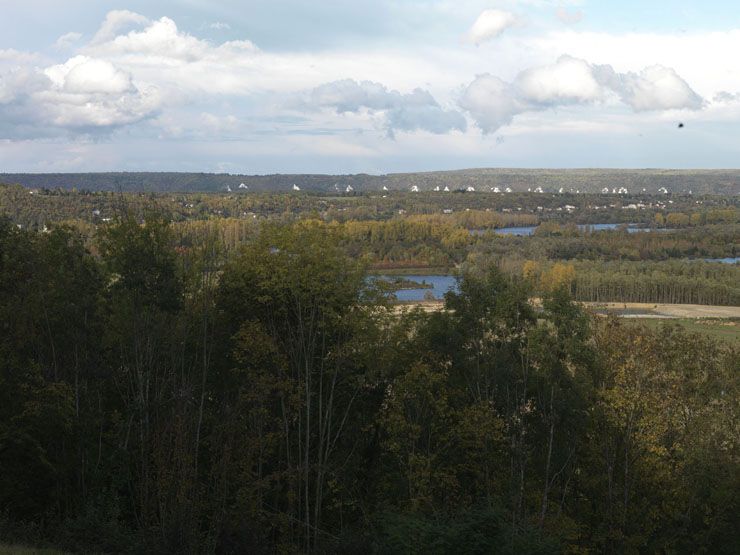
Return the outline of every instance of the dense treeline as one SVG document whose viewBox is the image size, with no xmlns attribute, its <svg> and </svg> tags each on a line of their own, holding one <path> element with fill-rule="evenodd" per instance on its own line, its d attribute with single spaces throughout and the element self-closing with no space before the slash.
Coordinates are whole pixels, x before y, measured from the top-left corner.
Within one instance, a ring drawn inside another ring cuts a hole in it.
<svg viewBox="0 0 740 555">
<path fill-rule="evenodd" d="M 528 259 L 547 265 L 557 261 L 578 262 L 599 261 L 642 262 L 737 257 L 740 250 L 740 213 L 736 199 L 725 197 L 688 198 L 665 202 L 651 197 L 652 209 L 628 210 L 612 198 L 608 207 L 598 195 L 579 195 L 416 194 L 321 196 L 317 194 L 122 194 L 106 192 L 73 192 L 62 190 L 29 190 L 16 186 L 0 186 L 0 211 L 23 229 L 47 231 L 62 222 L 77 229 L 84 238 L 84 246 L 97 253 L 96 231 L 123 214 L 142 223 L 148 207 L 154 207 L 168 219 L 177 248 L 186 253 L 206 237 L 216 242 L 223 253 L 232 253 L 253 240 L 264 221 L 283 224 L 305 221 L 325 222 L 340 238 L 340 245 L 346 254 L 378 271 L 431 268 L 436 272 L 446 271 L 478 258 L 505 260 L 505 266 L 520 267 Z M 658 264 L 653 271 L 646 266 L 638 272 L 609 271 L 601 277 L 598 270 L 579 272 L 578 299 L 664 302 L 679 299 L 700 302 L 737 303 L 733 275 L 725 279 L 716 271 L 697 278 L 679 269 L 680 283 L 672 283 L 665 269 Z M 651 230 L 632 234 L 624 227 L 607 232 L 576 225 L 595 215 L 613 221 L 640 221 Z M 537 226 L 532 237 L 503 236 L 497 232 L 499 228 L 524 225 Z"/>
<path fill-rule="evenodd" d="M 536 230 L 533 237 L 502 237 L 492 233 L 475 243 L 473 252 L 501 256 L 556 260 L 599 260 L 660 261 L 672 259 L 737 257 L 740 252 L 740 224 L 707 225 L 700 228 L 675 231 L 630 233 L 625 230 L 603 231 L 591 231 L 573 226 L 556 227 L 556 232 L 548 225 L 542 234 Z"/>
<path fill-rule="evenodd" d="M 686 261 L 672 261 L 656 263 L 628 262 L 596 262 L 584 261 L 565 263 L 544 264 L 534 261 L 525 261 L 521 266 L 509 264 L 508 270 L 515 274 L 522 273 L 537 291 L 549 291 L 565 285 L 576 300 L 590 302 L 623 302 L 719 305 L 740 306 L 740 266 Z"/>
<path fill-rule="evenodd" d="M 0 223 L 0 536 L 9 541 L 53 544 L 75 551 L 162 553 L 257 553 L 338 552 L 379 553 L 734 552 L 738 543 L 738 383 L 740 356 L 736 348 L 666 327 L 658 333 L 610 320 L 591 320 L 556 286 L 545 297 L 541 314 L 530 307 L 531 280 L 511 279 L 493 267 L 467 272 L 441 312 L 395 314 L 364 276 L 364 269 L 345 253 L 338 228 L 315 221 L 263 226 L 225 263 L 221 243 L 213 229 L 198 229 L 190 246 L 183 249 L 163 218 L 150 214 L 143 225 L 131 217 L 98 229 L 93 256 L 75 230 L 60 228 L 38 235 Z"/>
<path fill-rule="evenodd" d="M 670 261 L 656 264 L 622 262 L 608 263 L 591 263 L 583 262 L 575 264 L 575 279 L 573 283 L 573 294 L 578 300 L 587 301 L 651 302 L 740 306 L 740 265 L 722 265 L 693 262 Z"/>
<path fill-rule="evenodd" d="M 306 217 L 342 222 L 357 220 L 385 221 L 401 214 L 416 215 L 452 215 L 464 228 L 477 229 L 510 225 L 535 225 L 542 220 L 560 223 L 639 223 L 646 226 L 665 227 L 668 216 L 672 227 L 737 222 L 740 199 L 736 197 L 710 196 L 684 196 L 667 199 L 663 196 L 638 195 L 614 196 L 577 194 L 485 193 L 412 193 L 399 191 L 361 194 L 355 193 L 270 193 L 236 190 L 230 193 L 142 193 L 38 188 L 30 190 L 17 185 L 0 185 L 0 211 L 25 228 L 38 229 L 60 221 L 79 220 L 96 224 L 119 215 L 123 208 L 141 219 L 145 210 L 155 206 L 174 221 L 199 220 L 218 218 L 259 219 L 294 219 Z M 484 217 L 471 214 L 497 214 L 499 219 L 510 218 L 510 223 L 502 221 L 494 225 Z"/>
<path fill-rule="evenodd" d="M 90 173 L 0 174 L 0 180 L 10 183 L 20 183 L 27 187 L 68 188 L 115 191 L 194 192 L 235 190 L 243 183 L 253 190 L 264 191 L 289 191 L 295 183 L 305 190 L 328 192 L 344 190 L 348 184 L 356 191 L 372 190 L 379 191 L 383 187 L 406 190 L 415 185 L 424 191 L 447 186 L 452 189 L 463 189 L 472 185 L 480 190 L 497 186 L 501 188 L 508 187 L 520 192 L 539 187 L 551 191 L 567 188 L 583 192 L 598 193 L 605 187 L 612 189 L 625 187 L 634 193 L 645 189 L 653 194 L 663 187 L 672 192 L 702 194 L 706 193 L 736 195 L 740 190 L 740 170 L 656 170 L 592 169 L 520 169 L 482 168 L 451 171 L 407 173 L 380 175 L 357 174 L 347 175 L 294 174 L 254 175 L 171 172 L 124 172 Z"/>
</svg>

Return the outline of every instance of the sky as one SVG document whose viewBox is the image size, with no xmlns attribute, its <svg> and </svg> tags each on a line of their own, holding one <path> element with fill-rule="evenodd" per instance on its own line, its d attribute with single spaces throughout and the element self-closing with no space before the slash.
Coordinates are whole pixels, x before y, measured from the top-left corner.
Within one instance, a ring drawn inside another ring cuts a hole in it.
<svg viewBox="0 0 740 555">
<path fill-rule="evenodd" d="M 613 0 L 132 0 L 0 0 L 0 172 L 169 171 L 247 173 L 381 173 L 485 167 L 740 168 L 740 1 Z"/>
</svg>

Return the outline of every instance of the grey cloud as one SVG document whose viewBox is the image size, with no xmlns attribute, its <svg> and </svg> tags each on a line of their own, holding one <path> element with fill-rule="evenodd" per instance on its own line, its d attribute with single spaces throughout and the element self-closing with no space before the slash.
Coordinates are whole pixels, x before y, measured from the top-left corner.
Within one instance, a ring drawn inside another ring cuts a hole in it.
<svg viewBox="0 0 740 555">
<path fill-rule="evenodd" d="M 719 91 L 713 98 L 713 102 L 724 103 L 730 103 L 740 101 L 740 93 L 731 93 L 727 91 Z"/>
<path fill-rule="evenodd" d="M 357 113 L 363 110 L 382 113 L 384 117 L 386 130 L 391 137 L 395 131 L 411 131 L 422 130 L 437 134 L 442 134 L 454 130 L 465 131 L 467 123 L 460 111 L 443 109 L 428 91 L 417 88 L 410 93 L 404 94 L 394 90 L 390 90 L 380 83 L 367 81 L 359 82 L 349 79 L 322 84 L 313 89 L 298 103 L 301 109 L 309 111 L 317 109 L 332 109 L 339 113 Z"/>
</svg>

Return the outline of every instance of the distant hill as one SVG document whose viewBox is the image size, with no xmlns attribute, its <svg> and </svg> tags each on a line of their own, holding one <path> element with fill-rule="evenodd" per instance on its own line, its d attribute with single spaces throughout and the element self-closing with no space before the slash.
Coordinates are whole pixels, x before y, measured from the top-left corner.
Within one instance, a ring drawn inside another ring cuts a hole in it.
<svg viewBox="0 0 740 555">
<path fill-rule="evenodd" d="M 539 187 L 546 192 L 565 191 L 597 193 L 606 187 L 610 190 L 624 187 L 631 193 L 638 193 L 645 189 L 647 193 L 657 193 L 662 188 L 673 193 L 715 194 L 732 195 L 740 194 L 740 170 L 675 170 L 653 169 L 628 170 L 614 169 L 465 169 L 450 171 L 388 174 L 384 175 L 353 174 L 347 175 L 295 174 L 251 175 L 163 172 L 61 173 L 35 174 L 7 173 L 0 175 L 0 182 L 32 188 L 56 188 L 135 192 L 197 192 L 244 191 L 243 183 L 249 191 L 290 192 L 295 184 L 301 191 L 329 193 L 346 190 L 348 185 L 356 192 L 391 190 L 410 190 L 414 185 L 421 191 L 447 187 L 451 190 L 473 187 L 478 191 L 486 191 L 498 186 L 503 191 L 507 186 L 515 192 L 522 192 Z"/>
</svg>

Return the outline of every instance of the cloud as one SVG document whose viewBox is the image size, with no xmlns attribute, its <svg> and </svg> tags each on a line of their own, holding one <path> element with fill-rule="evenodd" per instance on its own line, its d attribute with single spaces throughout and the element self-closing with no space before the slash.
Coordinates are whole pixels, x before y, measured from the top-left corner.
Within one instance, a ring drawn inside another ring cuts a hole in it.
<svg viewBox="0 0 740 555">
<path fill-rule="evenodd" d="M 713 98 L 713 102 L 718 103 L 732 103 L 740 101 L 740 93 L 731 93 L 727 91 L 721 91 L 717 93 Z"/>
<path fill-rule="evenodd" d="M 0 49 L 0 64 L 7 65 L 14 65 L 16 67 L 33 63 L 38 61 L 39 57 L 37 54 L 28 52 L 20 51 L 13 49 Z"/>
<path fill-rule="evenodd" d="M 674 109 L 700 110 L 705 102 L 673 69 L 660 66 L 650 66 L 639 72 L 618 73 L 609 65 L 595 65 L 570 56 L 561 56 L 554 64 L 527 69 L 519 73 L 511 84 L 489 74 L 478 75 L 463 91 L 458 101 L 459 106 L 470 114 L 484 133 L 492 133 L 502 126 L 510 124 L 517 114 L 571 105 L 585 105 L 604 102 L 616 97 L 636 112 L 669 110 Z"/>
<path fill-rule="evenodd" d="M 210 28 L 216 30 L 227 30 L 231 29 L 231 27 L 228 23 L 217 21 L 219 22 L 214 22 L 209 25 Z"/>
<path fill-rule="evenodd" d="M 409 93 L 403 94 L 397 91 L 388 89 L 382 84 L 369 81 L 358 82 L 350 79 L 346 79 L 323 84 L 313 89 L 298 102 L 297 106 L 306 111 L 321 109 L 330 109 L 340 113 L 358 113 L 366 111 L 372 114 L 379 113 L 384 117 L 384 126 L 389 136 L 393 136 L 395 131 L 409 132 L 422 130 L 437 134 L 442 134 L 453 130 L 466 131 L 466 119 L 460 112 L 453 110 L 444 110 L 428 91 L 418 88 Z"/>
<path fill-rule="evenodd" d="M 520 101 L 511 84 L 489 74 L 483 74 L 477 76 L 464 90 L 459 102 L 460 107 L 470 113 L 483 133 L 491 133 L 503 126 L 510 124 L 514 116 L 526 110 L 526 105 Z"/>
<path fill-rule="evenodd" d="M 94 40 L 89 51 L 108 57 L 119 58 L 128 63 L 136 63 L 144 65 L 171 64 L 181 64 L 207 60 L 222 64 L 233 60 L 235 56 L 257 53 L 258 49 L 249 41 L 229 41 L 215 47 L 208 42 L 181 31 L 173 20 L 167 17 L 163 17 L 155 21 L 150 21 L 140 15 L 134 22 L 146 24 L 123 34 L 108 36 L 108 17 L 96 36 L 101 35 L 107 36 L 106 40 Z M 126 12 L 125 21 L 134 21 L 133 16 L 139 15 Z"/>
<path fill-rule="evenodd" d="M 614 89 L 626 104 L 630 105 L 636 112 L 647 111 L 677 109 L 686 109 L 697 110 L 701 108 L 704 101 L 673 69 L 658 65 L 654 65 L 646 68 L 638 73 L 631 72 L 617 75 Z"/>
<path fill-rule="evenodd" d="M 568 56 L 561 56 L 555 64 L 528 69 L 523 71 L 517 76 L 515 84 L 526 101 L 547 106 L 593 102 L 603 97 L 602 86 L 597 82 L 592 66 L 585 61 Z"/>
<path fill-rule="evenodd" d="M 496 9 L 487 9 L 480 14 L 468 32 L 469 41 L 477 45 L 495 38 L 502 34 L 505 30 L 512 26 L 516 23 L 516 17 L 512 13 Z"/>
<path fill-rule="evenodd" d="M 71 93 L 98 93 L 119 94 L 132 91 L 134 87 L 130 75 L 118 69 L 111 62 L 80 55 L 72 58 L 65 63 L 46 68 L 43 72 L 50 80 L 55 89 Z"/>
<path fill-rule="evenodd" d="M 35 138 L 55 136 L 62 134 L 80 134 L 107 133 L 119 127 L 139 122 L 154 115 L 160 108 L 161 100 L 156 88 L 149 86 L 137 87 L 129 75 L 114 66 L 109 62 L 84 56 L 75 56 L 63 64 L 54 65 L 42 70 L 22 68 L 0 74 L 0 138 Z"/>
<path fill-rule="evenodd" d="M 143 25 L 149 23 L 149 19 L 140 14 L 126 10 L 115 10 L 108 12 L 103 22 L 91 41 L 92 45 L 104 43 L 113 39 L 127 28 Z"/>
<path fill-rule="evenodd" d="M 54 47 L 61 50 L 68 49 L 82 38 L 83 34 L 76 32 L 70 32 L 60 36 L 54 43 Z"/>
<path fill-rule="evenodd" d="M 564 7 L 565 6 L 561 6 L 556 9 L 555 14 L 558 20 L 565 24 L 570 25 L 579 23 L 584 18 L 584 12 L 581 10 L 570 10 Z"/>
</svg>

